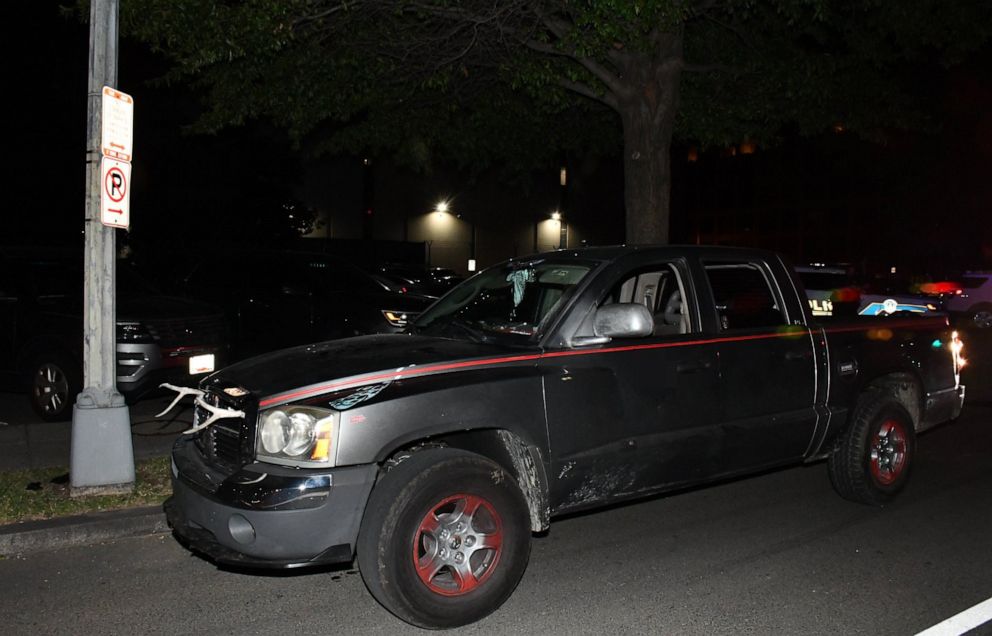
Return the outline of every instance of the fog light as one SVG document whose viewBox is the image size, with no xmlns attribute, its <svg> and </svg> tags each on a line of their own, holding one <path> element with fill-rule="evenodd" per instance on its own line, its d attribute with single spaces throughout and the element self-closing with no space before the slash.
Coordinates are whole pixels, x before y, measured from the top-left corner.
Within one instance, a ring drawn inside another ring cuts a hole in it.
<svg viewBox="0 0 992 636">
<path fill-rule="evenodd" d="M 229 520 L 229 530 L 233 539 L 239 543 L 246 545 L 253 543 L 255 539 L 255 531 L 251 523 L 243 516 L 239 514 L 233 514 Z"/>
</svg>

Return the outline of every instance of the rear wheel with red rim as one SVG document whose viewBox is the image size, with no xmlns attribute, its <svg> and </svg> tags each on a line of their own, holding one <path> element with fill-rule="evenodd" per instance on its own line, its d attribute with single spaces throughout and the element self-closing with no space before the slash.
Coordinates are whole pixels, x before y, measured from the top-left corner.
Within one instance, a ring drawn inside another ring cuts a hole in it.
<svg viewBox="0 0 992 636">
<path fill-rule="evenodd" d="M 915 450 L 915 430 L 912 417 L 894 396 L 882 390 L 870 390 L 861 397 L 844 434 L 828 461 L 829 474 L 835 489 L 843 497 L 856 502 L 880 505 L 887 503 L 905 486 Z"/>
<path fill-rule="evenodd" d="M 888 419 L 883 422 L 875 432 L 870 443 L 869 456 L 869 465 L 872 479 L 881 486 L 888 486 L 897 482 L 908 466 L 907 444 L 907 433 L 903 423 L 896 419 Z"/>
</svg>

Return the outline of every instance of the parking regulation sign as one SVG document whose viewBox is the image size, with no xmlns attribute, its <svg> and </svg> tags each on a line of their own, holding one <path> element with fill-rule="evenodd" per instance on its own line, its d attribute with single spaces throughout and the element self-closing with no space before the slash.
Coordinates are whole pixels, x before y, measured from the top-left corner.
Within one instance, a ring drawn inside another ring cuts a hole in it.
<svg viewBox="0 0 992 636">
<path fill-rule="evenodd" d="M 132 161 L 133 151 L 133 119 L 134 101 L 132 97 L 105 85 L 102 90 L 102 120 L 101 151 L 104 156 L 128 162 Z"/>
<path fill-rule="evenodd" d="M 113 159 L 109 157 L 103 157 L 101 163 L 101 222 L 107 226 L 127 229 L 129 225 L 129 198 L 131 171 L 130 163 Z"/>
</svg>

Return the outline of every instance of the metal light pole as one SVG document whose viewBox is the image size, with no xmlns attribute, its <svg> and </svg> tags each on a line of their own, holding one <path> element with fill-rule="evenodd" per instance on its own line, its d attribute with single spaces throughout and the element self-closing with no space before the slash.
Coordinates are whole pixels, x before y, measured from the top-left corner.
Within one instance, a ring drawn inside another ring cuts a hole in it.
<svg viewBox="0 0 992 636">
<path fill-rule="evenodd" d="M 116 365 L 115 286 L 116 251 L 114 229 L 101 224 L 101 151 L 103 86 L 116 87 L 117 80 L 118 0 L 92 0 L 90 14 L 90 42 L 87 116 L 88 120 L 86 157 L 87 189 L 85 206 L 84 303 L 84 388 L 77 398 L 73 411 L 70 465 L 70 483 L 72 496 L 130 492 L 134 485 L 134 462 L 128 409 L 115 384 Z"/>
<path fill-rule="evenodd" d="M 560 171 L 560 181 L 558 213 L 559 229 L 559 249 L 567 249 L 567 228 L 565 219 L 566 215 L 567 193 L 567 187 L 568 183 L 567 174 L 567 167 L 563 159 Z"/>
</svg>

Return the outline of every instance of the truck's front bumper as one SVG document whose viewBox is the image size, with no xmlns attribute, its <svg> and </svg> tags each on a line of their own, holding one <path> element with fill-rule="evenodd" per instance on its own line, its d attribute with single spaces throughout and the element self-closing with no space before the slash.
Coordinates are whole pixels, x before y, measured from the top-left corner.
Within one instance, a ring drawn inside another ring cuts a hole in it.
<svg viewBox="0 0 992 636">
<path fill-rule="evenodd" d="M 291 568 L 351 561 L 365 505 L 377 473 L 377 466 L 369 465 L 314 471 L 290 469 L 254 463 L 228 476 L 207 464 L 192 438 L 182 436 L 173 447 L 172 477 L 173 495 L 164 505 L 168 521 L 176 535 L 191 549 L 219 563 L 256 567 Z"/>
</svg>

